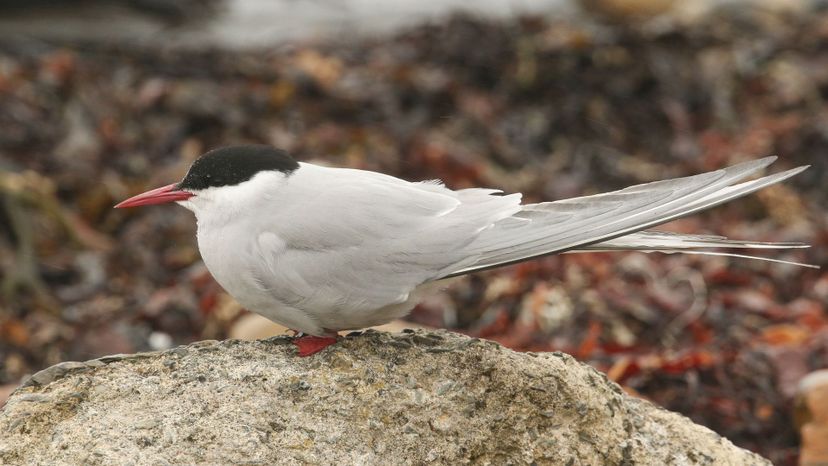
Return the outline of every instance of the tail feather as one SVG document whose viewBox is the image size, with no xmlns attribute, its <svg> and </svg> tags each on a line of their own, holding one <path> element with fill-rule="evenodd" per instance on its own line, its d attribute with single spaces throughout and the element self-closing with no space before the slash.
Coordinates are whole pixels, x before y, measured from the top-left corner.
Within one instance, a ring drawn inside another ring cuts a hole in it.
<svg viewBox="0 0 828 466">
<path fill-rule="evenodd" d="M 652 230 L 638 232 L 603 242 L 578 248 L 579 251 L 588 250 L 637 250 L 641 251 L 652 250 L 677 250 L 697 248 L 709 248 L 770 249 L 786 249 L 809 248 L 808 244 L 797 242 L 766 242 L 729 239 L 723 236 L 714 235 L 684 234 Z"/>
<path fill-rule="evenodd" d="M 776 263 L 816 269 L 821 269 L 818 265 L 793 261 L 753 255 L 735 253 L 718 251 L 711 251 L 688 249 L 636 249 L 636 251 L 647 253 L 655 253 L 697 255 L 730 257 Z M 593 250 L 586 249 L 582 250 L 574 250 L 565 252 L 564 254 L 574 253 L 597 252 L 601 250 Z"/>
<path fill-rule="evenodd" d="M 639 251 L 648 253 L 654 252 L 671 254 L 675 253 L 743 258 L 819 269 L 816 265 L 799 262 L 731 252 L 700 250 L 696 248 L 768 249 L 799 249 L 811 247 L 807 244 L 798 242 L 770 242 L 735 240 L 716 235 L 705 235 L 683 234 L 650 230 L 635 233 L 570 251 L 568 253 L 596 252 L 601 251 Z"/>
</svg>

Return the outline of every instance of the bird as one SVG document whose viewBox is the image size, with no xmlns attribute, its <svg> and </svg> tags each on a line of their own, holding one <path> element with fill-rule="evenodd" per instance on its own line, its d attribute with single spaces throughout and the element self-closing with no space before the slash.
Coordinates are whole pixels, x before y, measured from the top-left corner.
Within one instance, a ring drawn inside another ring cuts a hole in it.
<svg viewBox="0 0 828 466">
<path fill-rule="evenodd" d="M 629 250 L 736 256 L 804 266 L 808 264 L 720 251 L 715 248 L 778 249 L 809 247 L 804 243 L 745 241 L 720 236 L 663 232 L 650 228 L 745 195 L 787 179 L 809 168 L 804 166 L 757 178 L 752 177 L 777 159 L 772 156 L 697 175 L 641 184 L 610 192 L 547 202 L 523 204 L 521 193 L 506 194 L 496 189 L 482 188 L 450 189 L 437 180 L 412 182 L 374 171 L 324 166 L 295 160 L 285 151 L 266 145 L 235 145 L 210 150 L 195 160 L 181 181 L 130 197 L 114 207 L 123 208 L 174 202 L 194 212 L 197 223 L 197 244 L 204 263 L 217 282 L 244 307 L 293 330 L 299 356 L 308 356 L 336 343 L 339 331 L 360 329 L 383 324 L 407 314 L 422 298 L 451 278 L 559 253 Z"/>
</svg>

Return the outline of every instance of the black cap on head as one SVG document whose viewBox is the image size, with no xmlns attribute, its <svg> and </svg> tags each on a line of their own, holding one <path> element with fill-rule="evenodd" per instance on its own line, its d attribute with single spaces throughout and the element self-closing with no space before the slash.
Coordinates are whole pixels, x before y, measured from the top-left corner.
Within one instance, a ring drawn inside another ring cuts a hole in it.
<svg viewBox="0 0 828 466">
<path fill-rule="evenodd" d="M 250 179 L 261 171 L 278 171 L 288 175 L 299 168 L 299 164 L 288 155 L 285 151 L 264 145 L 242 145 L 225 147 L 209 151 L 194 161 L 185 177 L 178 185 L 179 189 L 186 190 L 198 190 L 214 187 L 237 185 Z"/>
</svg>

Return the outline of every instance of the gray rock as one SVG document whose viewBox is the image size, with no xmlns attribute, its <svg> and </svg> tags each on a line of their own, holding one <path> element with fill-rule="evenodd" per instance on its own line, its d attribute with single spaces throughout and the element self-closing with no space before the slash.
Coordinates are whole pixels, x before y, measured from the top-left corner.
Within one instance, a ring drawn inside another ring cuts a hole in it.
<svg viewBox="0 0 828 466">
<path fill-rule="evenodd" d="M 629 396 L 602 374 L 562 353 L 520 354 L 492 343 L 445 332 L 417 332 L 397 334 L 371 332 L 348 338 L 312 357 L 299 358 L 285 337 L 256 341 L 205 342 L 161 352 L 103 358 L 87 363 L 64 364 L 40 374 L 10 397 L 0 414 L 0 464 L 427 464 L 667 464 L 754 465 L 770 463 L 685 418 Z"/>
</svg>

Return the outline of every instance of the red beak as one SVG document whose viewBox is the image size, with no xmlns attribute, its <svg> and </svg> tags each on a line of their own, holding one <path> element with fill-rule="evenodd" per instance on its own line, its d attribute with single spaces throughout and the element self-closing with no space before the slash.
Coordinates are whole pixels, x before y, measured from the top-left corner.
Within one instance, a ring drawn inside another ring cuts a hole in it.
<svg viewBox="0 0 828 466">
<path fill-rule="evenodd" d="M 123 208 L 166 203 L 188 199 L 196 194 L 177 189 L 176 183 L 154 189 L 137 195 L 125 200 L 114 206 L 116 208 Z"/>
</svg>

